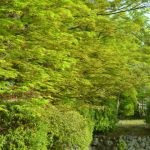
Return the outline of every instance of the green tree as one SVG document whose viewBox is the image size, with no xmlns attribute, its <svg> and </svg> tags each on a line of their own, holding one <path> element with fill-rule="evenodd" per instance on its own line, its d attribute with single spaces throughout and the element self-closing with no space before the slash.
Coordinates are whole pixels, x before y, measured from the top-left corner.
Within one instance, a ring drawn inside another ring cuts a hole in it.
<svg viewBox="0 0 150 150">
<path fill-rule="evenodd" d="M 140 0 L 125 1 L 121 0 L 108 1 L 104 0 L 46 0 L 30 0 L 26 1 L 16 0 L 1 0 L 0 3 L 0 90 L 0 97 L 1 101 L 12 101 L 16 102 L 22 101 L 27 102 L 31 99 L 37 99 L 40 101 L 48 100 L 50 104 L 56 106 L 60 109 L 63 106 L 66 112 L 69 106 L 71 113 L 68 117 L 72 116 L 72 111 L 75 116 L 80 116 L 76 111 L 79 111 L 83 116 L 81 116 L 81 123 L 84 122 L 84 118 L 95 123 L 93 128 L 97 130 L 101 130 L 105 131 L 113 128 L 117 119 L 117 114 L 115 110 L 119 109 L 119 106 L 125 108 L 126 113 L 131 112 L 136 102 L 137 96 L 129 91 L 132 89 L 137 92 L 142 87 L 149 82 L 149 66 L 150 62 L 149 43 L 149 23 L 147 17 L 143 15 L 149 10 L 144 8 L 147 0 L 142 1 Z M 71 123 L 65 124 L 68 120 L 64 117 L 63 121 L 66 128 L 69 133 L 73 129 L 67 129 L 70 126 L 74 128 Z M 71 138 L 63 137 L 64 141 L 72 142 L 71 139 L 76 140 L 76 132 Z M 56 119 L 61 117 L 61 113 L 56 111 Z M 62 127 L 58 126 L 59 133 L 61 134 Z M 85 112 L 81 112 L 82 106 Z M 102 112 L 99 108 L 105 108 Z"/>
</svg>

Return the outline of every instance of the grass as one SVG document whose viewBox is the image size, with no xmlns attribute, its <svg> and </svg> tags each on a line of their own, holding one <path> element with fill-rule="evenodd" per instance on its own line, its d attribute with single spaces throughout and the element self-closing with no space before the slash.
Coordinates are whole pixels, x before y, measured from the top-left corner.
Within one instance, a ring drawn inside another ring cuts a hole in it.
<svg viewBox="0 0 150 150">
<path fill-rule="evenodd" d="M 150 134 L 150 129 L 146 124 L 144 121 L 145 120 L 120 120 L 117 126 L 116 130 L 113 131 L 113 132 L 106 134 L 109 136 L 115 137 L 118 136 L 125 135 L 140 136 L 149 136 Z"/>
<path fill-rule="evenodd" d="M 118 124 L 118 127 L 146 127 L 147 126 L 144 120 L 120 120 Z"/>
</svg>

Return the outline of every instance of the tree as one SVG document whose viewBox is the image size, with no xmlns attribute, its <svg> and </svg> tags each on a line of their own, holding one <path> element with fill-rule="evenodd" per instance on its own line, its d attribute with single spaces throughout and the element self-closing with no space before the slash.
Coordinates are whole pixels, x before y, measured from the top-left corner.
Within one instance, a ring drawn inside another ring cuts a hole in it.
<svg viewBox="0 0 150 150">
<path fill-rule="evenodd" d="M 119 104 L 126 108 L 128 105 L 126 96 L 121 99 L 124 94 L 128 96 L 131 89 L 134 89 L 137 93 L 139 88 L 144 86 L 149 80 L 149 24 L 144 14 L 149 9 L 140 9 L 146 1 L 135 0 L 131 1 L 127 0 L 126 1 L 116 0 L 112 1 L 100 0 L 91 1 L 87 0 L 40 0 L 30 0 L 27 2 L 19 0 L 1 0 L 0 3 L 0 54 L 0 93 L 1 101 L 29 101 L 36 98 L 40 101 L 48 100 L 53 105 L 60 109 L 63 105 L 65 113 L 68 108 L 81 113 L 80 108 L 86 109 L 88 107 L 90 115 L 89 119 L 90 121 L 93 113 L 97 116 L 103 112 L 105 114 L 103 119 L 96 117 L 94 122 L 99 122 L 99 120 L 104 120 L 104 126 L 95 127 L 96 129 L 105 131 L 111 129 L 114 125 L 116 121 L 116 108 L 119 108 Z M 131 104 L 138 97 L 130 99 Z M 84 117 L 89 116 L 82 113 Z M 102 112 L 100 108 L 104 108 Z"/>
</svg>

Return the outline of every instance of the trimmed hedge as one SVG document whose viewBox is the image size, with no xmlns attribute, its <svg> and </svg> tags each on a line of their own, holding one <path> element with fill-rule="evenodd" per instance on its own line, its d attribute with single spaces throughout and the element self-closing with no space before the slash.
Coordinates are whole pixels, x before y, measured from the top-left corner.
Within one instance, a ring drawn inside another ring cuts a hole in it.
<svg viewBox="0 0 150 150">
<path fill-rule="evenodd" d="M 1 132 L 0 139 L 0 149 L 5 150 L 45 150 L 49 149 L 62 150 L 66 147 L 71 147 L 69 148 L 77 147 L 82 150 L 86 149 L 89 145 L 92 139 L 92 128 L 88 124 L 87 120 L 82 117 L 78 112 L 71 110 L 67 110 L 65 111 L 57 108 L 43 101 L 41 102 L 31 100 L 33 101 L 27 102 L 22 101 L 18 102 L 9 102 L 11 101 L 4 102 L 0 102 L 0 132 Z"/>
</svg>

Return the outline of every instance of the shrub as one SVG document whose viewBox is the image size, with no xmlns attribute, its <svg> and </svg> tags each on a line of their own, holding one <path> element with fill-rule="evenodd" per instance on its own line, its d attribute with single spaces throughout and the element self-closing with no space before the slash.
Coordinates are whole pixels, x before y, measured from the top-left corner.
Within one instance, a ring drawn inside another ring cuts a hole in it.
<svg viewBox="0 0 150 150">
<path fill-rule="evenodd" d="M 47 135 L 48 129 L 47 121 L 44 120 L 41 116 L 43 112 L 42 106 L 41 108 L 38 103 L 26 102 L 21 101 L 19 102 L 12 102 L 6 101 L 8 102 L 1 102 L 1 106 L 0 117 L 1 118 L 0 122 L 1 134 L 0 139 L 2 139 L 0 142 L 1 148 L 5 150 L 9 149 L 14 150 L 29 150 L 27 149 L 34 150 L 41 150 L 39 149 L 45 150 L 48 143 Z"/>
<path fill-rule="evenodd" d="M 11 101 L 4 102 L 0 102 L 0 119 L 1 117 L 0 124 L 1 133 L 0 140 L 0 148 L 4 150 L 10 149 L 13 150 L 43 150 L 52 149 L 59 150 L 64 149 L 69 146 L 70 148 L 77 147 L 82 150 L 86 149 L 89 145 L 92 139 L 92 128 L 88 124 L 87 120 L 82 117 L 78 112 L 71 110 L 62 110 L 55 107 L 50 104 L 43 102 L 45 101 L 39 100 L 42 102 L 37 101 L 23 102 L 25 101 L 15 102 L 9 102 Z"/>
<path fill-rule="evenodd" d="M 146 117 L 146 121 L 150 126 L 150 100 L 147 104 L 146 116 L 145 119 Z"/>
<path fill-rule="evenodd" d="M 136 107 L 137 103 L 137 92 L 135 88 L 131 88 L 130 90 L 126 91 L 123 92 L 120 96 L 120 103 L 119 112 L 120 116 L 125 117 L 134 116 L 135 112 L 137 105 Z"/>
<path fill-rule="evenodd" d="M 119 139 L 118 148 L 119 150 L 123 150 L 127 149 L 127 144 L 123 139 Z"/>
<path fill-rule="evenodd" d="M 108 99 L 107 103 L 105 100 L 105 104 L 102 106 L 91 106 L 93 107 L 86 105 L 82 106 L 78 108 L 78 110 L 84 117 L 89 119 L 89 120 L 93 122 L 94 126 L 94 131 L 106 132 L 110 130 L 113 130 L 114 129 L 117 122 L 117 114 L 116 103 L 115 101 L 111 101 L 111 103 Z"/>
<path fill-rule="evenodd" d="M 88 123 L 78 112 L 72 111 L 62 112 L 57 110 L 57 113 L 55 113 L 55 111 L 50 114 L 49 121 L 50 134 L 52 134 L 54 138 L 53 149 L 59 149 L 57 150 L 63 149 L 63 146 L 68 146 L 72 148 L 77 147 L 82 150 L 87 149 L 87 148 L 91 142 L 92 138 L 92 129 L 88 124 Z"/>
</svg>

